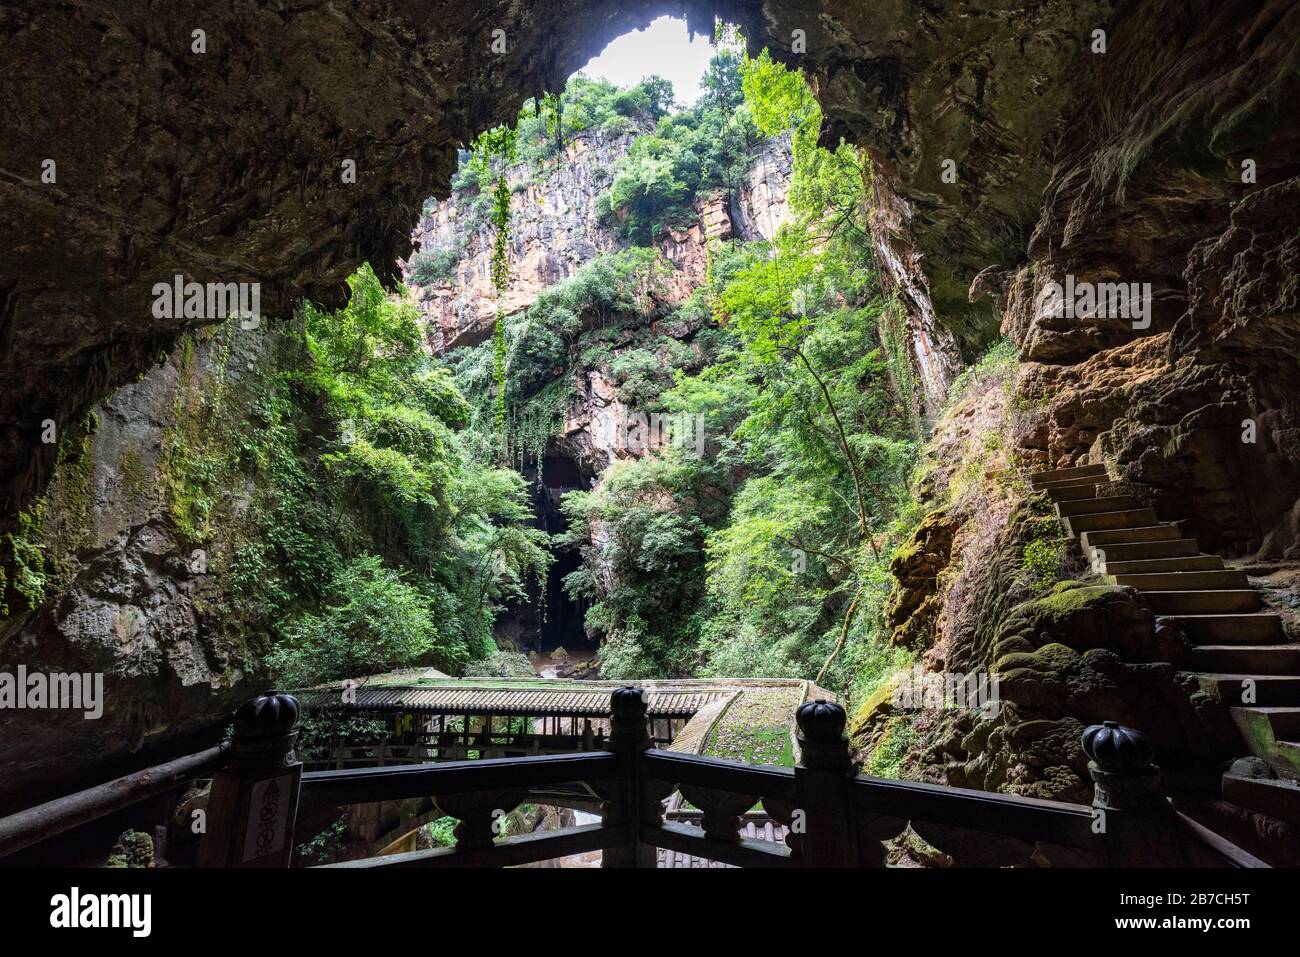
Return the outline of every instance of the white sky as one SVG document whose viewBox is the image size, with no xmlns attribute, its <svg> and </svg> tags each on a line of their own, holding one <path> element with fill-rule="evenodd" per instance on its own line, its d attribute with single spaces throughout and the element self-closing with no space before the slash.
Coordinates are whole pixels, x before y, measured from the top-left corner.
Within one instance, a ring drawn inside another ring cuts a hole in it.
<svg viewBox="0 0 1300 957">
<path fill-rule="evenodd" d="M 692 105 L 700 94 L 699 82 L 714 51 L 707 36 L 698 36 L 689 41 L 685 21 L 662 16 L 651 23 L 646 29 L 626 34 L 613 41 L 580 71 L 593 78 L 604 78 L 620 86 L 629 86 L 652 74 L 656 74 L 669 80 L 673 85 L 677 100 L 687 106 Z"/>
</svg>

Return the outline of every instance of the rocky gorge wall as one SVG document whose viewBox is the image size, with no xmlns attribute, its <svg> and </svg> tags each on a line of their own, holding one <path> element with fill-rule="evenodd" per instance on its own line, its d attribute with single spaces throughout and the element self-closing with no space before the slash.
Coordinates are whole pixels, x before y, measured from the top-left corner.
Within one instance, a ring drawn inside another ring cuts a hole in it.
<svg viewBox="0 0 1300 957">
<path fill-rule="evenodd" d="M 1069 800 L 1085 800 L 1089 784 L 1077 734 L 1089 722 L 1118 719 L 1150 735 L 1176 789 L 1244 748 L 1214 691 L 1177 670 L 1187 651 L 1180 637 L 1160 629 L 1139 595 L 1090 575 L 1048 511 L 1016 476 L 1020 470 L 1103 462 L 1111 475 L 1110 494 L 1132 494 L 1211 552 L 1261 561 L 1300 558 L 1296 424 L 1300 394 L 1296 271 L 1300 146 L 1279 105 L 1295 93 L 1300 14 L 1292 4 L 1119 5 L 1106 23 L 1107 48 L 1090 62 L 1075 105 L 1063 116 L 1036 223 L 1017 262 L 987 266 L 969 284 L 972 309 L 991 308 L 1019 361 L 1006 351 L 991 372 L 967 376 L 938 423 L 918 495 L 931 511 L 894 561 L 895 584 L 886 625 L 935 672 L 980 672 L 999 676 L 1003 702 L 989 714 L 932 710 L 904 716 L 887 686 L 858 710 L 854 733 L 864 753 L 905 740 L 907 773 L 932 780 Z M 1140 311 L 1124 313 L 1086 305 L 1074 313 L 1056 308 L 1045 289 L 1067 284 L 1145 283 Z"/>
<path fill-rule="evenodd" d="M 518 163 L 507 173 L 511 188 L 509 249 L 510 281 L 500 305 L 505 315 L 512 315 L 532 304 L 541 290 L 576 273 L 581 265 L 620 246 L 616 236 L 601 223 L 594 199 L 609 186 L 614 166 L 643 129 L 631 129 L 616 135 L 597 129 L 581 132 L 566 143 L 562 155 L 537 168 L 528 163 Z M 440 252 L 455 259 L 445 278 L 423 285 L 407 261 L 403 277 L 426 319 L 430 346 L 437 353 L 480 342 L 492 335 L 497 305 L 491 277 L 491 262 L 495 230 L 486 214 L 489 190 L 483 188 L 473 196 L 454 196 L 427 207 L 411 236 L 414 254 Z"/>
<path fill-rule="evenodd" d="M 267 637 L 258 617 L 239 614 L 244 589 L 233 559 L 236 548 L 255 534 L 253 511 L 268 483 L 266 471 L 209 472 L 206 463 L 238 457 L 226 444 L 225 427 L 234 422 L 256 447 L 268 424 L 258 417 L 257 400 L 280 363 L 274 336 L 233 322 L 191 341 L 97 407 L 87 416 L 85 438 L 65 443 L 55 475 L 22 538 L 33 560 L 23 569 L 28 588 L 11 603 L 0 630 L 6 660 L 25 663 L 28 672 L 102 673 L 103 716 L 89 719 L 76 709 L 7 713 L 0 757 L 0 804 L 20 794 L 24 803 L 61 793 L 93 767 L 100 776 L 187 742 L 207 747 L 216 732 L 212 716 L 229 711 L 258 689 Z"/>
<path fill-rule="evenodd" d="M 597 198 L 610 187 L 615 166 L 649 124 L 615 135 L 599 128 L 578 132 L 566 143 L 561 157 L 537 163 L 521 162 L 511 168 L 510 241 L 507 251 L 510 279 L 501 304 L 504 316 L 516 316 L 537 301 L 539 293 L 573 275 L 600 255 L 629 247 L 610 221 L 597 214 Z M 642 295 L 645 322 L 667 338 L 688 344 L 700 322 L 672 323 L 659 315 L 686 301 L 705 279 L 710 242 L 770 240 L 789 215 L 789 188 L 793 166 L 789 135 L 766 139 L 758 145 L 747 172 L 730 192 L 713 191 L 692 201 L 695 221 L 665 229 L 652 242 L 659 262 Z M 438 355 L 483 342 L 494 334 L 497 304 L 490 271 L 496 229 L 485 219 L 482 187 L 428 204 L 412 235 L 413 257 L 403 264 L 403 278 L 423 317 L 429 350 Z M 622 400 L 608 364 L 635 345 L 631 328 L 611 346 L 609 360 L 601 367 L 581 370 L 559 432 L 550 442 L 551 453 L 572 459 L 587 476 L 593 476 L 617 459 L 640 456 L 646 449 L 628 447 L 627 420 L 635 410 Z M 449 257 L 443 278 L 422 284 L 414 265 L 419 254 L 445 250 Z M 661 344 L 659 357 L 666 369 L 671 366 Z"/>
</svg>

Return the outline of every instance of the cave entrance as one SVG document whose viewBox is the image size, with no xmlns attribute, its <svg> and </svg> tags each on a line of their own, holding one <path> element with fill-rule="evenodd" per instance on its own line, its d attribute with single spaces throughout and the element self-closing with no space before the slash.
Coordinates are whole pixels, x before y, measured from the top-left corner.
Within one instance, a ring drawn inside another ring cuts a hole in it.
<svg viewBox="0 0 1300 957">
<path fill-rule="evenodd" d="M 595 656 L 599 644 L 587 636 L 584 623 L 586 603 L 575 601 L 563 587 L 564 577 L 582 567 L 582 554 L 577 546 L 554 548 L 554 559 L 541 590 L 538 605 L 545 611 L 527 635 L 527 651 L 535 652 L 534 665 L 541 674 L 554 677 L 564 676 Z M 589 480 L 577 462 L 567 456 L 546 454 L 540 464 L 540 481 L 535 484 L 534 506 L 539 525 L 552 535 L 567 531 L 568 523 L 560 508 L 560 501 L 566 492 L 587 487 Z"/>
</svg>

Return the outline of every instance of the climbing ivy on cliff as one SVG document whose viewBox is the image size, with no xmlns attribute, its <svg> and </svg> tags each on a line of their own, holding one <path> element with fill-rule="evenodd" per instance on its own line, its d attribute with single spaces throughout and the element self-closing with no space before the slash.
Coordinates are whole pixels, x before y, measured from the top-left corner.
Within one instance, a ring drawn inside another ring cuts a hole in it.
<svg viewBox="0 0 1300 957">
<path fill-rule="evenodd" d="M 508 347 L 505 328 L 505 315 L 502 300 L 510 281 L 509 251 L 510 233 L 510 191 L 508 175 L 517 153 L 517 130 L 503 125 L 483 132 L 474 143 L 472 163 L 480 175 L 495 174 L 492 198 L 491 217 L 495 235 L 491 266 L 491 277 L 496 296 L 496 311 L 493 344 L 494 365 L 493 370 L 496 395 L 495 423 L 498 434 L 504 436 L 506 421 L 506 357 Z"/>
</svg>

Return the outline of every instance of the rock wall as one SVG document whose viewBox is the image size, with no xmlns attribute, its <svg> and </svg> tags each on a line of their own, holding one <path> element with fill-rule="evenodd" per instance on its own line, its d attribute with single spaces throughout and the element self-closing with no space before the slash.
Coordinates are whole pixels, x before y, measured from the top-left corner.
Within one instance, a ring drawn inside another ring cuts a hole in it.
<svg viewBox="0 0 1300 957">
<path fill-rule="evenodd" d="M 641 130 L 634 129 L 613 137 L 600 130 L 582 131 L 567 144 L 561 157 L 538 170 L 526 163 L 516 164 L 507 176 L 511 185 L 510 261 L 510 284 L 500 305 L 508 316 L 530 305 L 542 289 L 570 276 L 600 253 L 617 249 L 619 240 L 599 220 L 594 199 L 612 182 L 612 170 Z M 460 252 L 446 280 L 422 287 L 413 275 L 410 262 L 405 263 L 404 278 L 427 320 L 430 345 L 436 353 L 479 343 L 492 335 L 497 304 L 490 274 L 495 231 L 486 213 L 490 190 L 486 187 L 474 197 L 457 195 L 428 207 L 411 237 L 415 250 Z"/>
<path fill-rule="evenodd" d="M 1299 265 L 1300 136 L 1280 105 L 1300 93 L 1296 72 L 1300 14 L 1293 4 L 1226 3 L 1165 10 L 1157 3 L 1130 7 L 1110 31 L 1111 44 L 1061 145 L 1024 265 L 998 274 L 994 269 L 972 288 L 972 299 L 990 294 L 1004 316 L 1003 327 L 1022 347 L 1029 391 L 1044 397 L 1045 407 L 1020 440 L 1027 462 L 1057 465 L 1101 460 L 1166 520 L 1177 520 L 1210 551 L 1274 558 L 1300 556 L 1300 314 L 1295 276 Z M 1041 294 L 1047 282 L 1064 283 L 1069 276 L 1077 283 L 1148 283 L 1149 316 L 1057 315 Z"/>
<path fill-rule="evenodd" d="M 628 246 L 597 212 L 597 199 L 611 184 L 615 166 L 642 130 L 637 128 L 615 137 L 598 130 L 581 131 L 566 145 L 562 162 L 520 163 L 511 168 L 510 278 L 501 306 L 507 316 L 526 310 L 544 289 L 572 276 L 596 257 Z M 728 199 L 717 191 L 693 200 L 696 219 L 688 225 L 666 228 L 653 241 L 661 265 L 641 298 L 645 323 L 666 337 L 687 343 L 702 326 L 700 321 L 672 322 L 663 317 L 671 308 L 684 303 L 705 280 L 710 241 L 771 239 L 790 215 L 788 192 L 793 169 L 790 139 L 788 135 L 766 139 L 754 155 L 752 166 Z M 476 191 L 456 192 L 448 199 L 429 203 L 412 237 L 416 251 L 456 251 L 446 279 L 421 286 L 411 261 L 403 264 L 404 282 L 423 315 L 429 349 L 436 354 L 482 343 L 493 335 L 497 306 L 490 273 L 495 234 Z M 581 370 L 574 402 L 567 408 L 559 435 L 549 443 L 553 453 L 573 460 L 587 476 L 595 475 L 617 459 L 640 456 L 646 449 L 628 442 L 627 417 L 637 411 L 618 398 L 617 384 L 606 369 Z M 614 359 L 634 344 L 630 328 L 611 348 Z M 665 368 L 671 367 L 662 347 L 657 351 Z"/>
<path fill-rule="evenodd" d="M 500 306 L 510 316 L 530 306 L 542 290 L 571 276 L 592 259 L 626 245 L 597 213 L 597 198 L 610 187 L 615 167 L 637 136 L 649 130 L 648 124 L 614 135 L 598 129 L 579 132 L 565 146 L 562 157 L 540 164 L 518 163 L 509 172 L 511 214 L 509 247 L 510 281 Z M 413 259 L 403 263 L 403 279 L 426 319 L 430 347 L 436 354 L 480 343 L 492 335 L 497 307 L 490 271 L 496 231 L 488 219 L 485 192 L 456 193 L 448 199 L 428 204 L 411 237 L 415 252 L 447 251 L 456 255 L 445 279 L 422 285 L 414 274 Z M 793 166 L 788 135 L 765 141 L 745 179 L 727 204 L 715 196 L 695 201 L 699 222 L 685 229 L 669 229 L 655 243 L 675 271 L 657 294 L 667 304 L 686 299 L 703 278 L 708 240 L 734 238 L 747 241 L 772 237 L 789 214 L 788 188 Z"/>
<path fill-rule="evenodd" d="M 1042 496 L 1033 496 L 1016 474 L 1017 438 L 1041 414 L 1023 394 L 1029 371 L 1006 349 L 998 361 L 983 364 L 963 378 L 958 400 L 941 415 L 924 457 L 916 494 L 930 511 L 891 560 L 894 585 L 884 615 L 893 642 L 913 650 L 923 674 L 999 683 L 986 707 L 942 707 L 937 700 L 920 707 L 903 697 L 913 672 L 898 673 L 856 708 L 850 731 L 863 758 L 901 738 L 909 746 L 900 768 L 905 778 L 1088 804 L 1092 787 L 1079 739 L 1085 726 L 1111 719 L 1142 730 L 1155 744 L 1169 787 L 1179 788 L 1189 767 L 1211 768 L 1235 754 L 1240 742 L 1228 715 L 1214 696 L 1177 671 L 1187 655 L 1182 638 L 1158 627 L 1151 611 L 1134 590 L 1112 585 L 1091 574 Z"/>
<path fill-rule="evenodd" d="M 252 472 L 225 486 L 204 508 L 212 532 L 199 544 L 185 522 L 180 456 L 205 456 L 211 448 L 185 444 L 182 438 L 214 427 L 217 417 L 250 417 L 256 382 L 274 373 L 275 355 L 263 330 L 247 331 L 232 323 L 177 352 L 92 410 L 86 439 L 71 443 L 37 512 L 41 522 L 30 538 L 44 550 L 41 593 L 33 609 L 23 597 L 10 604 L 11 617 L 0 622 L 0 668 L 11 673 L 21 663 L 30 671 L 102 673 L 104 685 L 103 716 L 90 720 L 77 711 L 6 712 L 4 744 L 0 752 L 0 804 L 19 794 L 26 805 L 84 780 L 88 769 L 102 777 L 155 751 L 155 745 L 174 748 L 186 740 L 205 746 L 217 732 L 212 715 L 229 711 L 255 691 L 265 645 L 263 632 L 242 629 L 226 603 L 239 600 L 227 570 L 258 487 Z"/>
</svg>

